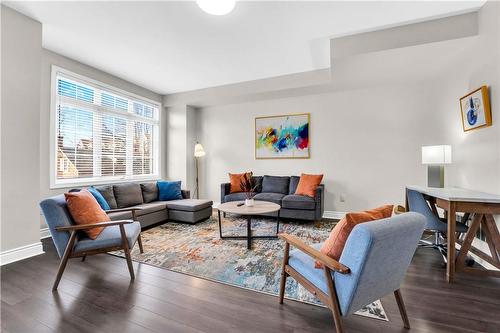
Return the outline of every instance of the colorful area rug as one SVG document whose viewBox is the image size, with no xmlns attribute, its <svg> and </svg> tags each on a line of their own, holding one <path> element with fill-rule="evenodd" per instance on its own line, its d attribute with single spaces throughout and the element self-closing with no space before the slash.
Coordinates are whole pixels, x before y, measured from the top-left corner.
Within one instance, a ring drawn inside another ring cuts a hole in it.
<svg viewBox="0 0 500 333">
<path fill-rule="evenodd" d="M 216 218 L 212 218 L 194 225 L 177 223 L 168 223 L 142 232 L 144 254 L 140 254 L 136 245 L 132 252 L 133 260 L 149 264 L 174 271 L 218 282 L 273 295 L 278 295 L 280 277 L 284 243 L 279 240 L 270 239 L 252 240 L 252 250 L 247 250 L 246 240 L 223 240 L 219 238 L 218 224 Z M 309 244 L 317 243 L 326 239 L 335 222 L 326 220 L 320 222 L 312 223 L 286 222 L 280 223 L 280 231 L 294 235 Z M 316 298 L 292 279 L 288 279 L 286 287 L 286 298 L 322 306 Z M 227 216 L 223 221 L 223 235 L 246 235 L 246 220 Z M 272 219 L 253 219 L 252 224 L 252 231 L 254 235 L 267 235 L 275 233 L 277 223 Z M 366 306 L 355 314 L 378 319 L 388 320 L 380 300 Z M 123 257 L 122 252 L 114 253 Z"/>
</svg>

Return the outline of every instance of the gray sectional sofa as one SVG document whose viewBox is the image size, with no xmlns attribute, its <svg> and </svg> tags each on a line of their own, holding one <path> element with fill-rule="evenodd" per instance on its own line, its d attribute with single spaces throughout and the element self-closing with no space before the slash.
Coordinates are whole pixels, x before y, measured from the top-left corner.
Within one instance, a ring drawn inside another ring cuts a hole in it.
<svg viewBox="0 0 500 333">
<path fill-rule="evenodd" d="M 172 221 L 195 223 L 209 218 L 212 214 L 212 201 L 196 199 L 190 199 L 190 192 L 182 189 L 182 195 L 183 199 L 167 201 L 158 201 L 158 189 L 155 181 L 145 183 L 123 183 L 111 185 L 95 186 L 95 189 L 99 191 L 110 206 L 111 210 L 107 212 L 109 217 L 113 220 L 132 219 L 132 213 L 130 208 L 139 208 L 135 212 L 136 218 L 140 223 L 142 228 L 163 222 Z"/>
<path fill-rule="evenodd" d="M 296 176 L 272 176 L 267 175 L 263 176 L 252 176 L 253 182 L 257 185 L 254 200 L 270 201 L 281 205 L 280 217 L 304 220 L 320 220 L 324 212 L 324 185 L 320 184 L 316 190 L 315 197 L 313 198 L 307 196 L 297 195 L 294 194 L 298 184 L 300 177 Z M 245 199 L 245 193 L 230 193 L 230 183 L 223 183 L 221 186 L 221 202 L 240 201 Z"/>
</svg>

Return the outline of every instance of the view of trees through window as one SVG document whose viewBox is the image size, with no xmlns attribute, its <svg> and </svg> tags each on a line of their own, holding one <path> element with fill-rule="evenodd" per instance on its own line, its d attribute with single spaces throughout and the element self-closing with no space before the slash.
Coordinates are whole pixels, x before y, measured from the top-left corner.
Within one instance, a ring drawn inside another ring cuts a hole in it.
<svg viewBox="0 0 500 333">
<path fill-rule="evenodd" d="M 154 135 L 158 128 L 158 106 L 116 94 L 85 83 L 61 75 L 57 77 L 56 98 L 57 102 L 56 121 L 57 148 L 56 163 L 57 172 L 56 180 L 112 178 L 133 178 L 139 176 L 152 175 L 156 173 L 155 162 L 158 147 L 155 146 Z"/>
</svg>

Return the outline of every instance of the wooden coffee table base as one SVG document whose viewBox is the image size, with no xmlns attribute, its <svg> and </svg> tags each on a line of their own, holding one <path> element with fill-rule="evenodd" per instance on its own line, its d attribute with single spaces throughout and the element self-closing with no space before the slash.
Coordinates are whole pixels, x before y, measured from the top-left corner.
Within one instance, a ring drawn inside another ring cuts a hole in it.
<svg viewBox="0 0 500 333">
<path fill-rule="evenodd" d="M 279 216 L 279 212 L 278 210 L 277 221 L 276 235 L 257 235 L 253 236 L 251 228 L 251 221 L 254 216 L 250 215 L 245 215 L 247 222 L 247 232 L 246 236 L 224 236 L 222 235 L 221 212 L 222 211 L 218 210 L 218 216 L 219 230 L 220 238 L 223 239 L 247 240 L 247 248 L 251 250 L 251 241 L 254 239 L 277 239 L 277 235 L 279 232 L 279 224 L 280 220 Z"/>
</svg>

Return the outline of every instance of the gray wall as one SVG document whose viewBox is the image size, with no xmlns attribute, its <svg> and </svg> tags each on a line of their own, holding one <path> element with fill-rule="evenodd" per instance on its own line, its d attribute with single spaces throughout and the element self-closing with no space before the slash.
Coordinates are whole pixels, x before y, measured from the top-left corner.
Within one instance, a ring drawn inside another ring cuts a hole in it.
<svg viewBox="0 0 500 333">
<path fill-rule="evenodd" d="M 403 203 L 404 184 L 425 183 L 426 175 L 425 167 L 420 164 L 420 149 L 422 145 L 446 142 L 445 136 L 440 132 L 441 125 L 429 120 L 434 119 L 433 98 L 433 89 L 420 84 L 384 85 L 370 88 L 272 100 L 203 108 L 200 113 L 202 140 L 208 155 L 202 159 L 202 195 L 219 202 L 219 184 L 228 180 L 227 172 L 236 173 L 250 170 L 259 175 L 298 175 L 302 172 L 309 173 L 323 173 L 326 188 L 325 209 L 329 211 L 347 211 L 364 209 L 387 203 Z M 300 113 L 311 113 L 310 139 L 311 145 L 311 159 L 254 160 L 254 117 L 259 116 Z M 342 194 L 346 202 L 339 201 Z"/>
<path fill-rule="evenodd" d="M 38 210 L 40 173 L 38 168 L 40 151 L 39 141 L 40 137 L 39 120 L 40 97 L 41 47 L 42 28 L 41 24 L 3 6 L 1 6 L 1 65 L 2 69 L 1 84 L 1 154 L 1 198 L 2 202 L 1 219 L 1 252 L 7 250 L 39 242 Z"/>
<path fill-rule="evenodd" d="M 99 70 L 42 48 L 42 27 L 39 23 L 2 5 L 2 110 L 1 129 L 2 214 L 2 238 L 1 251 L 39 242 L 41 229 L 45 224 L 39 212 L 38 204 L 41 199 L 56 194 L 63 193 L 66 189 L 49 189 L 50 153 L 50 109 L 51 87 L 51 66 L 55 65 L 110 85 L 161 103 L 162 96 Z M 165 146 L 166 134 L 162 131 L 161 140 L 161 176 L 166 175 L 166 151 Z M 166 126 L 166 118 L 162 112 L 162 129 Z"/>
<path fill-rule="evenodd" d="M 422 145 L 453 144 L 454 163 L 447 167 L 446 180 L 448 186 L 458 186 L 500 194 L 500 133 L 496 120 L 499 116 L 498 88 L 499 72 L 499 3 L 489 1 L 477 15 L 468 16 L 479 25 L 471 30 L 479 32 L 439 42 L 401 47 L 337 59 L 332 64 L 330 83 L 324 85 L 324 77 L 307 75 L 307 86 L 299 85 L 301 74 L 275 79 L 270 79 L 166 96 L 163 102 L 173 105 L 177 103 L 193 104 L 198 106 L 199 137 L 208 154 L 201 161 L 201 195 L 219 202 L 219 184 L 227 180 L 227 173 L 251 170 L 258 174 L 290 175 L 305 172 L 325 174 L 326 194 L 326 210 L 341 211 L 364 209 L 384 203 L 403 203 L 405 184 L 426 184 L 426 167 L 421 164 L 420 149 Z M 254 116 L 298 113 L 311 112 L 311 160 L 254 160 Z M 462 95 L 484 84 L 490 86 L 493 116 L 493 127 L 466 133 L 462 131 L 458 100 Z M 340 194 L 345 196 L 345 202 L 340 202 Z"/>
</svg>

